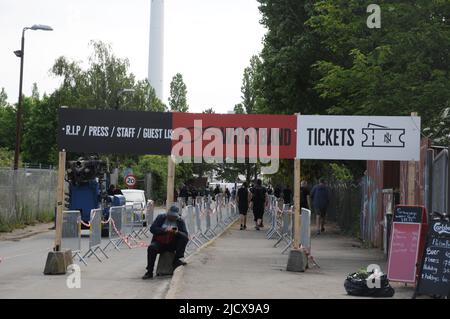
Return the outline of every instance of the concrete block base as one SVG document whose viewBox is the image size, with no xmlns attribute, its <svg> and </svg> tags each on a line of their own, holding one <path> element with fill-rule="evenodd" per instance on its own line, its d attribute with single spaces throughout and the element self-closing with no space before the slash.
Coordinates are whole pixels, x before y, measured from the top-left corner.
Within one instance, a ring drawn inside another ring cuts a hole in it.
<svg viewBox="0 0 450 319">
<path fill-rule="evenodd" d="M 173 267 L 173 262 L 175 258 L 175 254 L 172 252 L 165 252 L 161 254 L 160 253 L 156 272 L 157 277 L 158 276 L 166 276 L 173 275 L 174 270 Z"/>
<path fill-rule="evenodd" d="M 69 265 L 73 263 L 72 253 L 69 249 L 69 251 L 59 252 L 53 251 L 48 253 L 44 271 L 44 275 L 62 275 L 66 274 L 67 269 Z"/>
<path fill-rule="evenodd" d="M 289 257 L 287 267 L 287 271 L 294 272 L 305 272 L 306 269 L 308 265 L 308 260 L 306 252 L 303 250 L 291 250 L 289 254 Z"/>
</svg>

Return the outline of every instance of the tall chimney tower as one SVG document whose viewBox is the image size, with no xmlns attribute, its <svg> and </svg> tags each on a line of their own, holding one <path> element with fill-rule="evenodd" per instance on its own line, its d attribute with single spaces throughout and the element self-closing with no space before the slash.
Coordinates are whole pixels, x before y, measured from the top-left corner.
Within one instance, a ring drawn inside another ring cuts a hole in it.
<svg viewBox="0 0 450 319">
<path fill-rule="evenodd" d="M 156 95 L 162 102 L 163 98 L 163 87 L 164 45 L 164 0 L 151 0 L 151 13 L 150 30 L 149 53 L 149 62 L 148 79 L 150 84 L 155 90 Z"/>
</svg>

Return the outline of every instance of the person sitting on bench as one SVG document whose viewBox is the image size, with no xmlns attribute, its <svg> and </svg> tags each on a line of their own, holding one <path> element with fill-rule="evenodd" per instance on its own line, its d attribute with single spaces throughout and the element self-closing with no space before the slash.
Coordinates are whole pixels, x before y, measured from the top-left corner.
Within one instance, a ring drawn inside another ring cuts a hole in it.
<svg viewBox="0 0 450 319">
<path fill-rule="evenodd" d="M 185 250 L 189 240 L 188 233 L 185 222 L 181 217 L 179 213 L 179 208 L 173 205 L 166 214 L 162 214 L 157 217 L 149 229 L 153 235 L 152 241 L 147 251 L 147 271 L 143 278 L 145 280 L 153 278 L 153 271 L 157 255 L 166 252 L 175 252 L 175 257 L 173 264 L 174 269 L 187 263 L 183 261 Z"/>
</svg>

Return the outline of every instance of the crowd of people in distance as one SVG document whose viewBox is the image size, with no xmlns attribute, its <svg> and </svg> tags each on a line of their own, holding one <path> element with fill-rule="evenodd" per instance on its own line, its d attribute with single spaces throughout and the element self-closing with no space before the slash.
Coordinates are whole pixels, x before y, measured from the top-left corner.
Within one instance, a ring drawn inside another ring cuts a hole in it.
<svg viewBox="0 0 450 319">
<path fill-rule="evenodd" d="M 234 186 L 231 190 L 226 187 L 222 190 L 218 184 L 214 189 L 208 185 L 200 191 L 193 186 L 182 185 L 178 192 L 175 191 L 176 196 L 184 199 L 187 205 L 190 197 L 195 198 L 198 196 L 211 196 L 214 200 L 217 194 L 223 194 L 227 201 L 235 201 L 239 211 L 240 217 L 240 230 L 247 230 L 247 215 L 250 210 L 253 214 L 255 224 L 254 228 L 258 231 L 264 228 L 263 218 L 265 210 L 269 203 L 269 196 L 272 195 L 279 199 L 283 199 L 284 204 L 293 205 L 293 193 L 292 189 L 288 184 L 283 187 L 277 186 L 273 189 L 271 185 L 264 187 L 262 182 L 259 178 L 255 183 L 249 186 L 245 181 L 237 190 Z M 153 235 L 152 241 L 148 248 L 147 255 L 147 271 L 143 277 L 144 281 L 153 278 L 154 267 L 157 255 L 168 251 L 174 253 L 173 268 L 175 268 L 186 265 L 184 258 L 185 249 L 189 239 L 187 228 L 180 211 L 178 207 L 172 206 L 166 213 L 159 215 L 151 225 L 150 230 Z M 302 181 L 300 186 L 300 197 L 301 207 L 307 209 L 312 209 L 316 213 L 317 227 L 317 235 L 325 231 L 325 224 L 327 212 L 330 201 L 330 193 L 328 188 L 324 179 L 320 179 L 319 183 L 310 190 L 307 181 Z M 108 193 L 115 194 L 118 190 L 112 185 Z"/>
<path fill-rule="evenodd" d="M 263 221 L 264 209 L 268 203 L 268 195 L 273 195 L 278 199 L 283 199 L 284 204 L 293 205 L 293 189 L 288 185 L 282 186 L 276 186 L 273 190 L 271 184 L 266 188 L 263 186 L 261 180 L 257 180 L 256 184 L 248 187 L 247 183 L 243 183 L 237 192 L 236 200 L 239 210 L 240 216 L 240 230 L 247 230 L 247 215 L 249 210 L 252 210 L 255 222 L 255 229 L 259 230 L 264 227 Z M 330 192 L 326 184 L 326 182 L 323 178 L 310 190 L 307 181 L 302 181 L 300 189 L 300 198 L 301 208 L 310 209 L 316 214 L 317 235 L 325 232 L 326 217 L 328 208 L 330 201 Z"/>
<path fill-rule="evenodd" d="M 255 229 L 259 230 L 264 227 L 263 218 L 265 208 L 268 204 L 268 196 L 273 195 L 279 199 L 283 199 L 284 204 L 293 205 L 293 191 L 290 185 L 284 185 L 283 187 L 279 185 L 273 188 L 270 184 L 266 187 L 263 185 L 261 180 L 257 180 L 254 184 L 249 185 L 244 182 L 237 190 L 235 186 L 231 188 L 226 187 L 222 188 L 218 185 L 212 187 L 208 184 L 205 188 L 199 189 L 191 185 L 190 186 L 183 184 L 178 191 L 174 190 L 176 199 L 179 197 L 184 199 L 187 204 L 189 197 L 194 198 L 198 196 L 212 196 L 214 201 L 217 195 L 222 194 L 227 201 L 236 201 L 240 214 L 241 230 L 247 230 L 247 215 L 249 210 L 254 214 Z M 303 180 L 300 188 L 301 204 L 301 208 L 310 209 L 316 214 L 317 235 L 325 231 L 326 217 L 330 199 L 330 192 L 323 177 L 311 190 L 307 181 Z"/>
</svg>

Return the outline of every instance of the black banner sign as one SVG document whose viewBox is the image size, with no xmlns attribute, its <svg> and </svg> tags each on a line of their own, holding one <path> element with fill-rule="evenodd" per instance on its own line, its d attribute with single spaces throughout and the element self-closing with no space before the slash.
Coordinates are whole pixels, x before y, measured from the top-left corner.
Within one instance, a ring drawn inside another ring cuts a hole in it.
<svg viewBox="0 0 450 319">
<path fill-rule="evenodd" d="M 445 297 L 450 296 L 450 222 L 438 221 L 433 221 L 429 230 L 425 251 L 421 267 L 417 288 L 417 294 L 434 295 Z"/>
<path fill-rule="evenodd" d="M 421 223 L 422 221 L 422 217 L 424 209 L 423 207 L 419 206 L 408 206 L 400 205 L 395 208 L 394 218 L 393 222 L 406 223 Z"/>
<path fill-rule="evenodd" d="M 92 110 L 66 109 L 63 108 L 59 110 L 58 143 L 59 150 L 65 150 L 70 152 L 91 153 L 109 153 L 159 155 L 170 155 L 172 146 L 172 113 L 143 112 Z"/>
</svg>

